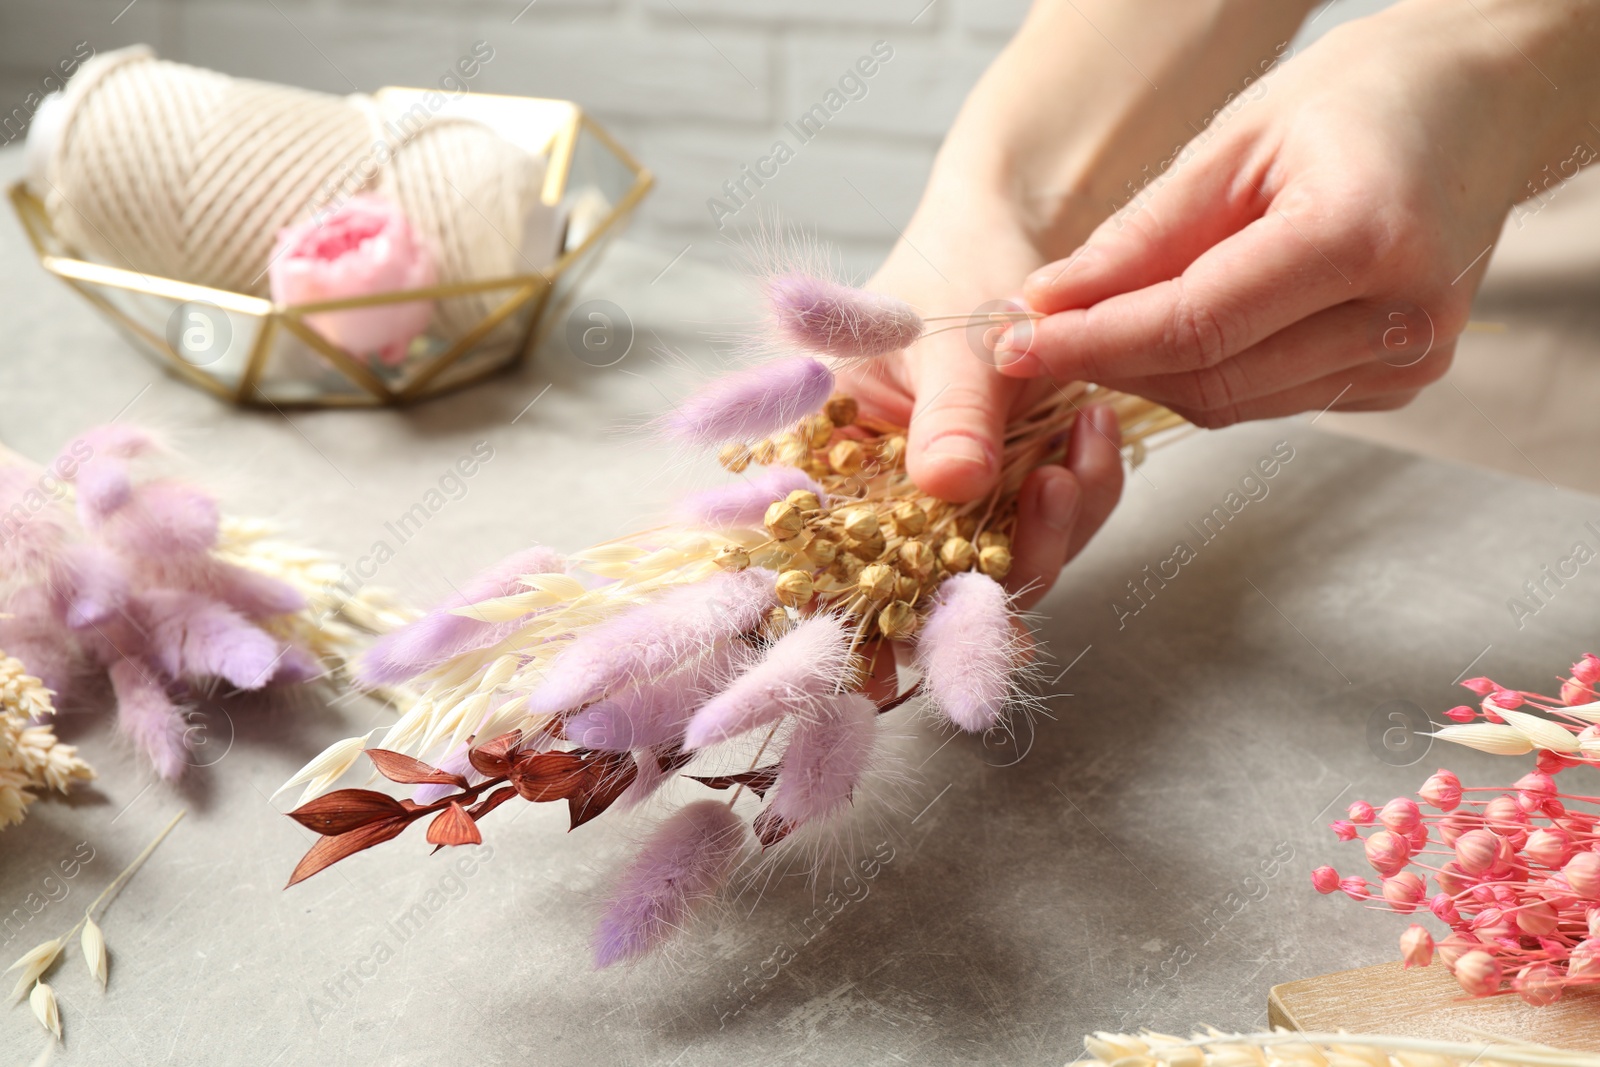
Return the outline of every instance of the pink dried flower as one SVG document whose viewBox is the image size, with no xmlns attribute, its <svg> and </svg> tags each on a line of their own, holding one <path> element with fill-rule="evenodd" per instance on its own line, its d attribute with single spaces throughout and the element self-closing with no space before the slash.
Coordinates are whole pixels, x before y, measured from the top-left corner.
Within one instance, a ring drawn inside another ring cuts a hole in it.
<svg viewBox="0 0 1600 1067">
<path fill-rule="evenodd" d="M 840 358 L 867 359 L 887 355 L 907 348 L 923 334 L 924 320 L 905 302 L 885 294 L 850 287 L 808 274 L 788 273 L 771 278 L 767 286 L 767 297 L 777 338 L 797 347 Z"/>
<path fill-rule="evenodd" d="M 1317 892 L 1324 895 L 1333 893 L 1340 888 L 1340 878 L 1334 867 L 1324 865 L 1313 870 L 1311 877 L 1312 883 Z"/>
<path fill-rule="evenodd" d="M 1564 982 L 1560 970 L 1545 962 L 1536 962 L 1521 969 L 1512 981 L 1512 988 L 1526 1001 L 1535 1006 L 1545 1006 L 1558 1000 L 1562 996 Z"/>
<path fill-rule="evenodd" d="M 1442 811 L 1447 812 L 1455 810 L 1460 804 L 1463 794 L 1462 786 L 1458 777 L 1448 770 L 1441 769 L 1426 781 L 1418 793 L 1423 800 Z"/>
<path fill-rule="evenodd" d="M 1348 818 L 1358 826 L 1370 825 L 1375 821 L 1376 815 L 1375 809 L 1367 802 L 1358 800 L 1349 805 L 1347 810 Z"/>
<path fill-rule="evenodd" d="M 871 760 L 877 737 L 877 708 L 871 700 L 858 693 L 843 693 L 821 700 L 814 716 L 802 719 L 786 747 L 769 810 L 789 828 L 826 819 L 849 803 L 854 789 Z"/>
<path fill-rule="evenodd" d="M 1516 709 L 1525 703 L 1525 698 L 1521 692 L 1503 689 L 1496 689 L 1486 700 L 1492 701 L 1497 710 L 1505 710 Z"/>
<path fill-rule="evenodd" d="M 1499 848 L 1499 839 L 1490 830 L 1480 829 L 1471 831 L 1460 836 L 1455 843 L 1454 848 L 1457 862 L 1463 871 L 1470 875 L 1481 875 L 1488 871 L 1495 861 Z"/>
<path fill-rule="evenodd" d="M 1424 967 L 1430 965 L 1434 951 L 1434 941 L 1428 930 L 1419 924 L 1412 924 L 1401 934 L 1400 943 L 1403 967 L 1408 969 L 1413 966 Z"/>
<path fill-rule="evenodd" d="M 710 488 L 690 495 L 680 501 L 677 512 L 684 522 L 714 527 L 759 526 L 769 505 L 799 490 L 813 492 L 826 507 L 827 499 L 825 491 L 806 473 L 793 467 L 771 466 L 740 480 Z"/>
<path fill-rule="evenodd" d="M 1444 712 L 1445 716 L 1458 723 L 1471 723 L 1479 716 L 1477 710 L 1470 705 L 1459 705 Z"/>
<path fill-rule="evenodd" d="M 1537 937 L 1552 935 L 1559 927 L 1559 915 L 1557 909 L 1547 902 L 1536 901 L 1522 906 L 1515 911 L 1514 920 L 1517 926 L 1523 933 Z"/>
<path fill-rule="evenodd" d="M 1429 909 L 1440 921 L 1453 927 L 1461 921 L 1461 915 L 1451 895 L 1442 891 L 1429 901 Z"/>
<path fill-rule="evenodd" d="M 1554 869 L 1562 868 L 1573 853 L 1574 848 L 1571 836 L 1557 828 L 1541 828 L 1532 833 L 1523 847 L 1525 855 L 1540 865 Z"/>
<path fill-rule="evenodd" d="M 1421 824 L 1420 810 L 1416 802 L 1404 797 L 1393 799 L 1382 808 L 1378 816 L 1379 820 L 1386 828 L 1403 835 L 1408 835 Z"/>
<path fill-rule="evenodd" d="M 185 739 L 188 725 L 161 684 L 132 661 L 123 659 L 111 664 L 109 674 L 117 704 L 119 728 L 150 760 L 161 777 L 170 780 L 180 776 L 187 754 Z"/>
<path fill-rule="evenodd" d="M 1600 856 L 1593 852 L 1580 852 L 1575 855 L 1563 866 L 1562 871 L 1568 885 L 1577 896 L 1590 900 L 1600 899 Z"/>
<path fill-rule="evenodd" d="M 1589 981 L 1600 980 L 1600 941 L 1592 937 L 1579 942 L 1572 950 L 1567 972 L 1570 978 Z"/>
<path fill-rule="evenodd" d="M 1354 900 L 1363 901 L 1369 899 L 1371 895 L 1370 888 L 1365 880 L 1357 876 L 1348 876 L 1340 880 L 1338 889 Z"/>
<path fill-rule="evenodd" d="M 718 643 L 755 629 L 775 602 L 773 572 L 752 567 L 742 572 L 721 573 L 692 584 L 678 587 L 583 632 L 553 659 L 541 683 L 527 698 L 530 713 L 552 714 L 577 708 L 611 692 L 668 675 L 686 659 Z"/>
<path fill-rule="evenodd" d="M 1572 665 L 1572 679 L 1591 687 L 1600 681 L 1600 658 L 1591 653 L 1585 655 Z"/>
<path fill-rule="evenodd" d="M 274 303 L 291 306 L 425 288 L 436 285 L 437 273 L 433 256 L 397 206 L 383 197 L 367 194 L 352 197 L 325 218 L 308 220 L 280 231 L 269 264 L 270 295 Z M 356 356 L 374 355 L 392 366 L 401 362 L 412 339 L 426 328 L 434 313 L 431 299 L 309 314 L 304 320 L 328 341 Z"/>
<path fill-rule="evenodd" d="M 1356 839 L 1359 835 L 1358 830 L 1354 823 L 1347 820 L 1337 820 L 1329 825 L 1340 841 L 1348 841 Z"/>
<path fill-rule="evenodd" d="M 826 698 L 841 690 L 853 668 L 851 657 L 852 630 L 841 617 L 826 613 L 807 617 L 777 641 L 765 653 L 694 714 L 685 733 L 685 746 L 691 750 L 706 747 L 775 721 L 790 713 L 806 717 L 835 710 Z"/>
<path fill-rule="evenodd" d="M 1460 956 L 1455 962 L 1452 969 L 1458 982 L 1467 993 L 1474 996 L 1488 996 L 1499 991 L 1502 973 L 1501 965 L 1490 953 L 1481 949 L 1473 949 Z"/>
<path fill-rule="evenodd" d="M 1566 706 L 1573 706 L 1591 702 L 1594 698 L 1594 691 L 1591 685 L 1574 679 L 1570 679 L 1563 682 L 1559 691 L 1559 697 L 1560 703 Z"/>
<path fill-rule="evenodd" d="M 518 579 L 523 574 L 562 573 L 565 563 L 557 552 L 539 545 L 514 552 L 479 574 L 426 615 L 379 638 L 359 659 L 355 673 L 358 683 L 367 686 L 390 685 L 414 677 L 462 653 L 488 647 L 518 629 L 520 619 L 494 623 L 467 615 L 455 614 L 455 610 L 488 599 L 511 595 L 521 589 Z"/>
<path fill-rule="evenodd" d="M 1409 845 L 1403 837 L 1390 831 L 1380 830 L 1370 835 L 1365 841 L 1365 853 L 1369 862 L 1379 874 L 1387 877 L 1399 871 L 1408 862 L 1410 855 Z"/>
<path fill-rule="evenodd" d="M 1491 693 L 1500 688 L 1496 683 L 1486 677 L 1475 677 L 1458 683 L 1481 697 L 1486 697 Z"/>
<path fill-rule="evenodd" d="M 1419 908 L 1426 897 L 1426 886 L 1419 876 L 1409 871 L 1401 871 L 1384 879 L 1382 891 L 1384 897 L 1394 911 L 1404 914 L 1412 913 Z"/>
<path fill-rule="evenodd" d="M 916 641 L 916 658 L 935 706 L 955 725 L 970 732 L 983 732 L 998 723 L 1013 691 L 1013 675 L 1018 659 L 1015 633 L 1008 595 L 1000 584 L 976 571 L 953 574 L 940 584 L 931 610 Z"/>
<path fill-rule="evenodd" d="M 804 416 L 820 409 L 833 391 L 834 375 L 824 364 L 805 356 L 775 360 L 714 380 L 678 404 L 674 410 L 656 423 L 658 431 L 667 438 L 692 446 L 715 447 L 732 442 L 754 442 L 793 425 Z"/>
<path fill-rule="evenodd" d="M 1557 791 L 1553 776 L 1543 771 L 1534 771 L 1525 775 L 1513 785 L 1517 790 L 1517 803 L 1524 813 L 1530 813 L 1540 810 L 1548 801 L 1556 796 Z"/>
<path fill-rule="evenodd" d="M 714 895 L 736 863 L 747 834 L 745 824 L 724 802 L 705 800 L 688 804 L 659 826 L 618 880 L 594 936 L 595 959 L 599 968 L 647 954 L 684 925 L 695 906 Z"/>
</svg>

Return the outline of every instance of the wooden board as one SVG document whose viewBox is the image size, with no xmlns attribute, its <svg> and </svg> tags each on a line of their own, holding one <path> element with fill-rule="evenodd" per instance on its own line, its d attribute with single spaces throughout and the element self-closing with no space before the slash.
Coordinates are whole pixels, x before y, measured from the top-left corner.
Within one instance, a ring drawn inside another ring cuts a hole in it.
<svg viewBox="0 0 1600 1067">
<path fill-rule="evenodd" d="M 1310 1032 L 1347 1031 L 1467 1042 L 1490 1035 L 1502 1038 L 1537 1042 L 1575 1051 L 1600 1053 L 1600 990 L 1570 991 L 1554 1004 L 1537 1009 L 1513 994 L 1478 1000 L 1466 998 L 1447 969 L 1437 963 L 1426 968 L 1403 969 L 1400 963 L 1393 962 L 1276 985 L 1269 992 L 1269 1024 Z"/>
</svg>

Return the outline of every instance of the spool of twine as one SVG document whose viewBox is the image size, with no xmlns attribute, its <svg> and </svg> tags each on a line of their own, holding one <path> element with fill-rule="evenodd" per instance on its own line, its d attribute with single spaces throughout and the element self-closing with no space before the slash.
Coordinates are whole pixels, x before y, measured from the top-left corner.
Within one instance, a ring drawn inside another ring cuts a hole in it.
<svg viewBox="0 0 1600 1067">
<path fill-rule="evenodd" d="M 158 59 L 148 48 L 134 46 L 89 59 L 65 88 L 43 150 L 37 189 L 57 234 L 82 254 L 115 266 L 252 295 L 267 296 L 269 261 L 277 234 L 285 226 L 328 214 L 357 192 L 377 193 L 393 200 L 434 253 L 441 285 L 527 274 L 548 265 L 551 249 L 522 249 L 523 232 L 554 229 L 533 214 L 553 210 L 540 202 L 544 161 L 469 118 L 401 110 L 365 93 L 342 97 L 245 79 Z M 438 300 L 435 323 L 448 339 L 460 336 L 512 295 L 505 290 Z"/>
</svg>

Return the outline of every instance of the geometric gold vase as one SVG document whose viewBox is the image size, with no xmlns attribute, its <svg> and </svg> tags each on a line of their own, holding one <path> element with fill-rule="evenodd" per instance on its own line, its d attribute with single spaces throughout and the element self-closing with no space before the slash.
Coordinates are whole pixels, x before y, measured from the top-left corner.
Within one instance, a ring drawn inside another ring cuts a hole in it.
<svg viewBox="0 0 1600 1067">
<path fill-rule="evenodd" d="M 41 202 L 19 181 L 7 190 L 41 265 L 83 295 L 144 353 L 186 381 L 229 401 L 248 406 L 304 407 L 406 404 L 462 388 L 520 362 L 562 312 L 571 295 L 654 182 L 650 173 L 574 103 L 557 100 L 470 94 L 458 99 L 459 114 L 478 117 L 491 126 L 514 129 L 517 141 L 541 151 L 547 165 L 540 199 L 561 221 L 554 264 L 541 271 L 312 304 L 284 306 L 263 298 L 156 276 L 82 259 L 55 234 Z M 326 340 L 304 320 L 307 315 L 350 308 L 464 298 L 485 310 L 472 326 L 447 338 L 433 325 L 416 338 L 395 367 L 347 352 Z M 380 92 L 401 105 L 432 91 L 390 87 Z"/>
</svg>

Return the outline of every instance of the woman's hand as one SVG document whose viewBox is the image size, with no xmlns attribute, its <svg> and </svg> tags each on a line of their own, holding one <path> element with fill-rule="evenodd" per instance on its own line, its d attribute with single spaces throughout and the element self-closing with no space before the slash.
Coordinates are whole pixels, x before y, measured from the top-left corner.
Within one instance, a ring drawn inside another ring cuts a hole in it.
<svg viewBox="0 0 1600 1067">
<path fill-rule="evenodd" d="M 1543 166 L 1566 172 L 1584 122 L 1561 108 L 1594 100 L 1593 76 L 1567 60 L 1574 50 L 1563 34 L 1595 42 L 1595 4 L 1512 5 L 1408 0 L 1381 14 L 1342 26 L 1262 82 L 1261 97 L 1219 117 L 1141 198 L 1099 228 L 1078 252 L 1031 275 L 1023 291 L 1029 305 L 1049 317 L 1013 328 L 1002 340 L 1000 367 L 1007 376 L 1090 380 L 1161 402 L 1204 427 L 1320 409 L 1359 410 L 1399 407 L 1446 371 L 1505 216 Z"/>
</svg>

